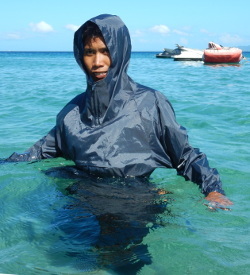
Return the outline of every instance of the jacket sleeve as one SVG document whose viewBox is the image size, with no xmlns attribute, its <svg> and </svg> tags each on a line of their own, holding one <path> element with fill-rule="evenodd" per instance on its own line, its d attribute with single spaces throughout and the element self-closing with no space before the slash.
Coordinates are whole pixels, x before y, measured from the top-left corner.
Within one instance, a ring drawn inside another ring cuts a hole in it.
<svg viewBox="0 0 250 275">
<path fill-rule="evenodd" d="M 62 155 L 57 145 L 56 138 L 56 127 L 54 127 L 48 134 L 38 141 L 31 147 L 25 152 L 20 154 L 15 152 L 9 157 L 4 161 L 9 162 L 13 162 L 30 161 L 34 161 L 49 158 L 54 158 L 58 157 Z"/>
<path fill-rule="evenodd" d="M 161 142 L 166 152 L 169 156 L 171 160 L 173 167 L 177 170 L 177 174 L 182 176 L 186 179 L 198 184 L 201 189 L 202 193 L 206 195 L 211 192 L 214 191 L 224 194 L 222 187 L 222 185 L 218 171 L 215 169 L 210 167 L 207 158 L 205 154 L 201 152 L 198 148 L 194 148 L 190 145 L 188 141 L 188 137 L 186 129 L 177 123 L 176 120 L 174 111 L 171 105 L 166 98 L 158 98 L 158 107 L 159 105 L 158 113 L 160 121 L 161 129 Z"/>
</svg>

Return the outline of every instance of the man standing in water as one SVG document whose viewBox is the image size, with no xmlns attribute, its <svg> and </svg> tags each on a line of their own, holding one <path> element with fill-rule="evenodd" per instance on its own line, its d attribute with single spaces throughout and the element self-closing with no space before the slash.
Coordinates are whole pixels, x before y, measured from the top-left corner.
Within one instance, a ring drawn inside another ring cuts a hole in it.
<svg viewBox="0 0 250 275">
<path fill-rule="evenodd" d="M 11 162 L 40 160 L 48 158 L 63 157 L 74 161 L 77 168 L 91 175 L 105 177 L 148 177 L 157 167 L 175 168 L 179 175 L 198 184 L 202 192 L 206 195 L 206 199 L 222 207 L 233 203 L 225 197 L 219 175 L 216 169 L 210 169 L 206 156 L 197 149 L 189 145 L 186 130 L 176 122 L 174 111 L 170 103 L 160 92 L 136 83 L 128 76 L 127 71 L 131 53 L 131 44 L 128 30 L 119 17 L 105 14 L 91 19 L 82 25 L 75 34 L 74 41 L 74 54 L 77 62 L 86 75 L 87 81 L 87 87 L 85 92 L 77 96 L 66 105 L 58 115 L 55 127 L 44 137 L 36 143 L 23 154 L 14 153 L 6 160 Z"/>
</svg>

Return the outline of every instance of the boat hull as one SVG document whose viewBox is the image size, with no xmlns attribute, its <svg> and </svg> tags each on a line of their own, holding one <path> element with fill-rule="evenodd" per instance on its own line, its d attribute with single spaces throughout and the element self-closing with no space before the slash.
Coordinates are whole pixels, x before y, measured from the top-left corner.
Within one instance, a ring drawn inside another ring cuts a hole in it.
<svg viewBox="0 0 250 275">
<path fill-rule="evenodd" d="M 235 48 L 234 49 L 222 50 L 224 49 L 214 50 L 209 50 L 211 49 L 204 50 L 203 61 L 206 63 L 238 63 L 241 61 L 242 57 L 242 50 Z"/>
<path fill-rule="evenodd" d="M 203 60 L 202 57 L 180 57 L 174 56 L 173 59 L 175 61 L 202 61 Z"/>
<path fill-rule="evenodd" d="M 171 58 L 171 54 L 167 55 L 168 54 L 156 54 L 156 58 Z"/>
</svg>

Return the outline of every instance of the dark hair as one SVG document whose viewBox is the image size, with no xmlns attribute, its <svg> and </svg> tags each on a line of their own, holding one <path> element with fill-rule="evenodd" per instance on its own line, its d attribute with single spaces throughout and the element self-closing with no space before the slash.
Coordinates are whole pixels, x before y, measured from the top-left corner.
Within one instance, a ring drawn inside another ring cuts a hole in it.
<svg viewBox="0 0 250 275">
<path fill-rule="evenodd" d="M 83 45 L 84 46 L 88 43 L 89 43 L 92 38 L 97 38 L 97 37 L 105 41 L 102 34 L 100 30 L 96 24 L 90 21 L 86 23 L 87 24 L 83 33 L 82 39 Z"/>
</svg>

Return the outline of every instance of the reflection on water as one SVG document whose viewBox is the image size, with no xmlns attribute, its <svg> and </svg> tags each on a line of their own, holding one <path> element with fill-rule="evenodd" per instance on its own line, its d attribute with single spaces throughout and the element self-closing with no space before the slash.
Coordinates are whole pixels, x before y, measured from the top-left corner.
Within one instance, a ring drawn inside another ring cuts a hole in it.
<svg viewBox="0 0 250 275">
<path fill-rule="evenodd" d="M 63 260 L 64 263 L 74 265 L 74 267 L 83 271 L 92 271 L 102 269 L 111 270 L 117 274 L 136 274 L 143 266 L 151 263 L 151 257 L 147 249 L 147 245 L 143 243 L 143 238 L 148 234 L 150 229 L 154 228 L 160 224 L 160 214 L 166 211 L 167 201 L 165 190 L 157 190 L 149 180 L 144 178 L 108 179 L 103 179 L 91 177 L 81 173 L 73 167 L 69 167 L 61 169 L 51 169 L 46 172 L 47 175 L 53 176 L 74 177 L 75 179 L 73 183 L 65 189 L 66 194 L 72 198 L 71 203 L 58 210 L 53 225 L 60 234 L 60 238 L 56 244 L 51 248 L 50 255 L 54 255 L 52 259 L 54 265 L 61 265 Z"/>
<path fill-rule="evenodd" d="M 212 67 L 239 67 L 243 65 L 240 63 L 204 63 L 204 65 Z"/>
</svg>

